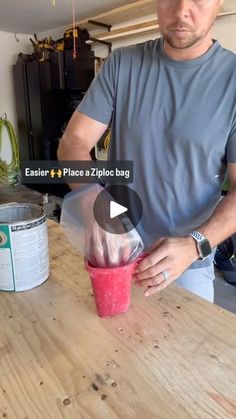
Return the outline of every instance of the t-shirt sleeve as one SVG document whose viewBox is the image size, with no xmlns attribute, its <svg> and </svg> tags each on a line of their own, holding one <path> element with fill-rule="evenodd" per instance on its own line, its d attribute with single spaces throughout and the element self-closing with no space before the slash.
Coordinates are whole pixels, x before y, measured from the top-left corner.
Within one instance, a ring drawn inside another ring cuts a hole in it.
<svg viewBox="0 0 236 419">
<path fill-rule="evenodd" d="M 76 110 L 86 115 L 91 118 L 108 125 L 111 121 L 114 108 L 115 95 L 116 89 L 116 84 L 118 68 L 118 60 L 119 50 L 114 50 L 116 51 L 112 52 L 104 63 L 101 68 L 97 75 L 91 84 L 83 99 L 79 105 Z"/>
<path fill-rule="evenodd" d="M 230 133 L 227 143 L 226 148 L 226 152 L 227 162 L 230 163 L 236 163 L 236 111 L 234 119 Z"/>
</svg>

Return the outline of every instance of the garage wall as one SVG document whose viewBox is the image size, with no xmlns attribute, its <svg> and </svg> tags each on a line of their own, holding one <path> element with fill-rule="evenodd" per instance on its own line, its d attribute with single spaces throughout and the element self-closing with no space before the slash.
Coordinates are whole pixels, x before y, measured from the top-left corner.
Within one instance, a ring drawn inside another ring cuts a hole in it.
<svg viewBox="0 0 236 419">
<path fill-rule="evenodd" d="M 26 53 L 30 53 L 32 49 L 29 39 L 31 35 L 21 35 L 17 34 L 17 40 L 14 33 L 4 32 L 0 31 L 0 49 L 1 53 L 0 68 L 0 115 L 1 118 L 5 112 L 6 113 L 9 121 L 12 123 L 15 131 L 17 134 L 17 126 L 15 104 L 15 98 L 13 82 L 12 70 L 12 66 L 16 61 L 18 53 L 22 52 Z M 3 142 L 4 146 L 3 151 L 0 157 L 4 160 L 9 161 L 11 157 L 10 149 L 9 148 L 8 137 L 4 131 L 3 136 Z"/>
<path fill-rule="evenodd" d="M 226 16 L 217 20 L 213 29 L 213 34 L 215 38 L 219 40 L 222 45 L 223 46 L 228 49 L 231 50 L 236 53 L 236 15 L 232 15 L 230 16 Z"/>
</svg>

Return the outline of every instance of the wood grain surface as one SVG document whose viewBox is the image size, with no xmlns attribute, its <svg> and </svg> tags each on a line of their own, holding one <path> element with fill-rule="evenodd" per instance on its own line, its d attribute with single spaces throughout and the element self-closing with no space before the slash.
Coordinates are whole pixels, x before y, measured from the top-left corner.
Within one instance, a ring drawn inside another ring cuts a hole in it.
<svg viewBox="0 0 236 419">
<path fill-rule="evenodd" d="M 100 419 L 205 418 L 236 418 L 236 316 L 173 285 L 166 290 L 149 298 L 144 298 L 142 289 L 133 286 L 131 307 L 128 313 L 111 318 L 101 319 L 96 314 L 89 278 L 84 269 L 83 260 L 70 246 L 57 224 L 49 222 L 51 273 L 49 280 L 39 287 L 23 293 L 0 293 L 1 332 L 0 337 L 0 416 L 9 419 Z"/>
</svg>

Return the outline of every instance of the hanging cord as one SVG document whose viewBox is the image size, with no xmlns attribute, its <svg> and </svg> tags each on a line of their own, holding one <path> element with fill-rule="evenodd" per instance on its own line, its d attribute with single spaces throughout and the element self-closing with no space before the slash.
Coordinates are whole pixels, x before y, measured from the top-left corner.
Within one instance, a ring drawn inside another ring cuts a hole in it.
<svg viewBox="0 0 236 419">
<path fill-rule="evenodd" d="M 0 157 L 1 153 L 3 144 L 2 136 L 3 130 L 4 127 L 6 129 L 9 139 L 11 147 L 12 155 L 11 161 L 8 163 L 0 159 L 0 182 L 7 184 L 13 184 L 18 183 L 19 179 L 19 147 L 17 139 L 12 126 L 10 122 L 6 119 L 0 119 Z"/>
<path fill-rule="evenodd" d="M 72 0 L 72 5 L 73 21 L 73 59 L 76 59 L 77 55 L 76 44 L 76 28 L 75 11 L 75 0 Z"/>
</svg>

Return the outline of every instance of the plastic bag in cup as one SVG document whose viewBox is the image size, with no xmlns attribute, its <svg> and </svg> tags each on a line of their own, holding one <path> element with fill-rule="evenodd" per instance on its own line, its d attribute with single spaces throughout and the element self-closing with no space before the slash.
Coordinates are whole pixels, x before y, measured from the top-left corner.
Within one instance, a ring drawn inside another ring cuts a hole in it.
<svg viewBox="0 0 236 419">
<path fill-rule="evenodd" d="M 84 256 L 91 266 L 96 267 L 104 268 L 120 266 L 130 263 L 137 259 L 142 252 L 144 247 L 142 240 L 135 228 L 127 231 L 127 224 L 130 228 L 131 221 L 126 215 L 122 214 L 122 217 L 117 217 L 115 221 L 120 230 L 125 232 L 120 234 L 114 234 L 104 230 L 96 221 L 94 216 L 93 207 L 98 194 L 105 190 L 98 184 L 88 184 L 80 187 L 78 190 L 71 192 L 65 196 L 62 207 L 61 218 L 60 224 L 69 241 L 76 250 Z M 107 213 L 101 205 L 99 217 L 104 217 L 104 224 L 107 217 Z M 107 203 L 112 197 L 107 192 Z"/>
</svg>

